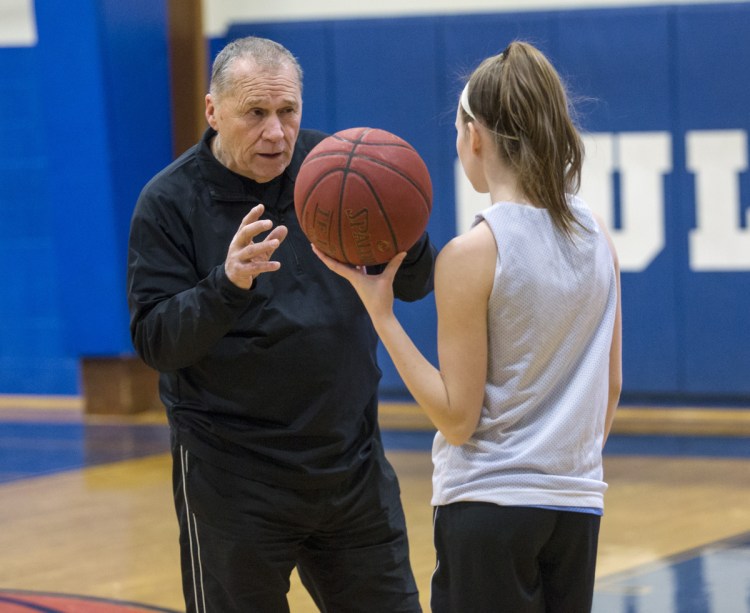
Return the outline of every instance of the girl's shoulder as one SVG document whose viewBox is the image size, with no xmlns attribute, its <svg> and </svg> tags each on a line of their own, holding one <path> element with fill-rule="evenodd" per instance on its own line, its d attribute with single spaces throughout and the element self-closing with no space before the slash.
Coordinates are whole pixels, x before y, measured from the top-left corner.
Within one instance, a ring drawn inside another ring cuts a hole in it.
<svg viewBox="0 0 750 613">
<path fill-rule="evenodd" d="M 451 269 L 459 269 L 463 267 L 475 267 L 482 262 L 494 262 L 497 252 L 497 247 L 494 236 L 488 224 L 481 220 L 465 232 L 451 239 L 443 248 L 438 257 L 438 265 L 446 268 L 449 262 Z"/>
</svg>

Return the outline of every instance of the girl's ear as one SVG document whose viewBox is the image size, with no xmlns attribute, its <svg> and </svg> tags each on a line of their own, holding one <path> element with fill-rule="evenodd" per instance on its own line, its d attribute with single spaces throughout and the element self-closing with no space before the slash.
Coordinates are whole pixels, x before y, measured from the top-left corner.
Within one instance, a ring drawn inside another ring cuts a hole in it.
<svg viewBox="0 0 750 613">
<path fill-rule="evenodd" d="M 467 127 L 469 131 L 469 142 L 471 147 L 471 151 L 475 154 L 480 153 L 482 144 L 481 140 L 481 136 L 475 122 L 471 121 L 472 122 L 468 122 Z"/>
</svg>

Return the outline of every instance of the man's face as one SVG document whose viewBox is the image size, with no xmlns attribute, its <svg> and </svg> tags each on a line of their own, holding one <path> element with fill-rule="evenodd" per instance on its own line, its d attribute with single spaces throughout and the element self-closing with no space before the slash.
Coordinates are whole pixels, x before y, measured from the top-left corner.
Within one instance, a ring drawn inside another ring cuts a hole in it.
<svg viewBox="0 0 750 613">
<path fill-rule="evenodd" d="M 290 163 L 300 127 L 302 106 L 301 89 L 296 69 L 290 65 L 284 65 L 276 71 L 260 70 L 252 60 L 238 58 L 229 68 L 233 75 L 232 83 L 224 92 L 206 95 L 206 117 L 210 126 L 218 132 L 214 145 L 214 153 L 219 161 L 233 171 L 260 183 L 267 182 L 282 174 Z"/>
</svg>

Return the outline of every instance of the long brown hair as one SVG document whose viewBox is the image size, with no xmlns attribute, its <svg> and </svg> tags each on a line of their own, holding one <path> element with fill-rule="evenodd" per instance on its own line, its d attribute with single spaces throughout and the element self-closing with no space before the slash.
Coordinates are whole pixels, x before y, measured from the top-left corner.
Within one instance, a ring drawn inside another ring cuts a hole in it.
<svg viewBox="0 0 750 613">
<path fill-rule="evenodd" d="M 501 54 L 485 59 L 471 75 L 468 85 L 468 102 L 475 119 L 493 133 L 498 151 L 516 173 L 520 189 L 531 202 L 547 209 L 558 229 L 569 237 L 579 223 L 569 206 L 566 194 L 575 194 L 579 189 L 584 150 L 580 136 L 571 117 L 571 108 L 562 80 L 544 54 L 527 42 L 514 41 Z M 464 121 L 474 120 L 462 107 Z"/>
</svg>

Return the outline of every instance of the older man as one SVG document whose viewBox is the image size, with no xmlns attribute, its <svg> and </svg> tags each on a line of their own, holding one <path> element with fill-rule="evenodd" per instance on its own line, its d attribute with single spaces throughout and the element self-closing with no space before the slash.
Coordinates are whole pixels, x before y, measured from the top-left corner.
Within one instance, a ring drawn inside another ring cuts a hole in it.
<svg viewBox="0 0 750 613">
<path fill-rule="evenodd" d="M 303 582 L 322 611 L 419 612 L 418 596 L 409 561 L 407 537 L 396 475 L 385 458 L 377 423 L 377 390 L 380 372 L 376 362 L 376 337 L 369 318 L 351 285 L 331 272 L 316 258 L 296 219 L 293 200 L 294 182 L 303 158 L 326 134 L 300 129 L 302 106 L 302 70 L 288 50 L 272 41 L 250 37 L 233 41 L 216 57 L 206 101 L 208 128 L 201 141 L 153 178 L 142 191 L 133 216 L 130 236 L 128 285 L 133 344 L 141 357 L 160 372 L 160 392 L 171 424 L 175 504 L 180 526 L 183 584 L 188 612 L 286 612 L 290 573 L 296 565 Z M 407 301 L 421 298 L 431 291 L 435 250 L 425 234 L 410 251 L 393 285 L 396 296 Z"/>
</svg>

